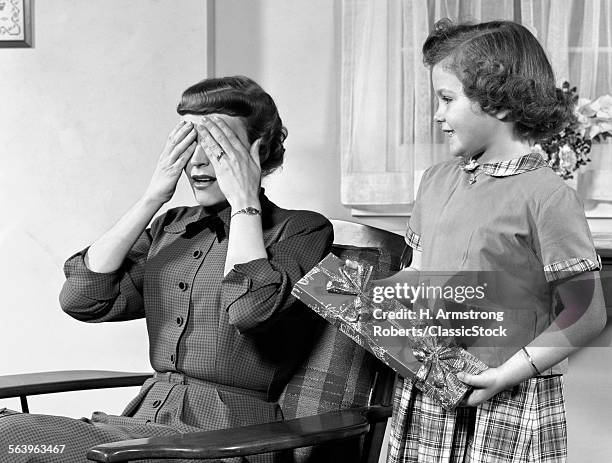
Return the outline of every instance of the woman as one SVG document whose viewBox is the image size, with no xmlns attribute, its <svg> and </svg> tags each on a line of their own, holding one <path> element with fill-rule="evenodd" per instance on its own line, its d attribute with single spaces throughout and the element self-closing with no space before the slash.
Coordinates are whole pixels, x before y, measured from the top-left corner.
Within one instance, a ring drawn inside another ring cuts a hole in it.
<svg viewBox="0 0 612 463">
<path fill-rule="evenodd" d="M 119 417 L 96 411 L 90 420 L 0 412 L 0 438 L 3 454 L 11 443 L 50 443 L 66 445 L 63 455 L 44 455 L 44 461 L 84 462 L 87 449 L 103 442 L 247 425 L 283 419 L 276 399 L 308 348 L 313 325 L 320 322 L 291 296 L 292 285 L 327 253 L 333 239 L 331 224 L 316 212 L 283 210 L 268 200 L 260 186 L 261 177 L 282 164 L 286 133 L 272 98 L 254 82 L 244 76 L 204 80 L 185 90 L 177 109 L 182 118 L 169 136 L 150 183 L 141 199 L 107 232 L 88 248 L 72 256 L 65 264 L 66 281 L 59 297 L 63 310 L 76 319 L 89 322 L 117 321 L 146 317 L 150 345 L 150 359 L 155 372 Z M 199 206 L 174 208 L 149 223 L 164 203 L 171 199 L 182 170 L 188 178 Z M 273 455 L 251 456 L 248 461 L 273 461 Z M 27 461 L 35 455 L 6 455 L 16 461 Z"/>
</svg>

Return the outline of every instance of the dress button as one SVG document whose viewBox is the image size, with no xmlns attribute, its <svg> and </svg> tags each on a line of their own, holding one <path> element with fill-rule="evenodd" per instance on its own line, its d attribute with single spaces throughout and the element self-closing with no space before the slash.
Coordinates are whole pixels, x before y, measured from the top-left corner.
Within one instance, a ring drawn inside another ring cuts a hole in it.
<svg viewBox="0 0 612 463">
<path fill-rule="evenodd" d="M 161 402 L 160 400 L 155 400 L 154 402 L 153 400 L 152 406 L 155 408 L 160 407 L 158 406 L 162 403 Z"/>
<path fill-rule="evenodd" d="M 149 419 L 147 419 L 145 423 L 146 424 L 152 423 L 151 422 L 151 420 Z"/>
<path fill-rule="evenodd" d="M 202 251 L 200 250 L 195 250 L 193 253 L 193 257 L 196 259 L 200 258 L 202 255 Z"/>
<path fill-rule="evenodd" d="M 175 357 L 174 354 L 171 354 L 170 359 L 170 360 L 173 365 L 175 361 Z"/>
<path fill-rule="evenodd" d="M 184 321 L 183 317 L 179 316 L 176 318 L 176 322 L 178 326 L 182 326 L 184 322 Z"/>
<path fill-rule="evenodd" d="M 181 291 L 185 291 L 188 287 L 188 284 L 182 281 L 178 283 L 178 286 Z"/>
</svg>

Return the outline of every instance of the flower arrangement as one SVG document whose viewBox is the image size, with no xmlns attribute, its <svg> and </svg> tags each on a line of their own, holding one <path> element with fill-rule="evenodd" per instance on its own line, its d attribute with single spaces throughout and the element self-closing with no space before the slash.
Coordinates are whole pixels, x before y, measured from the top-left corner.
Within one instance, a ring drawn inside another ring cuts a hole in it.
<svg viewBox="0 0 612 463">
<path fill-rule="evenodd" d="M 534 150 L 542 153 L 553 170 L 564 179 L 573 178 L 573 172 L 590 162 L 589 155 L 592 143 L 601 143 L 607 138 L 612 138 L 612 95 L 604 95 L 592 101 L 578 96 L 576 87 L 570 87 L 569 82 L 564 82 L 562 89 L 575 105 L 575 120 L 567 127 L 559 133 L 548 139 L 534 146 Z"/>
</svg>

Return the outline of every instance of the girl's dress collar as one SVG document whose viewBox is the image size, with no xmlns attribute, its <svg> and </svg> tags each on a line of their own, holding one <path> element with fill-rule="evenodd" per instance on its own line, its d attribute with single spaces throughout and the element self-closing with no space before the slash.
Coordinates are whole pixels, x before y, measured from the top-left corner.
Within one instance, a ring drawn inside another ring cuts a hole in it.
<svg viewBox="0 0 612 463">
<path fill-rule="evenodd" d="M 534 170 L 543 167 L 547 167 L 548 163 L 544 159 L 541 154 L 533 152 L 517 158 L 505 161 L 479 164 L 473 157 L 467 163 L 463 158 L 459 164 L 460 168 L 465 172 L 473 174 L 479 170 L 493 177 L 503 177 L 516 175 Z"/>
</svg>

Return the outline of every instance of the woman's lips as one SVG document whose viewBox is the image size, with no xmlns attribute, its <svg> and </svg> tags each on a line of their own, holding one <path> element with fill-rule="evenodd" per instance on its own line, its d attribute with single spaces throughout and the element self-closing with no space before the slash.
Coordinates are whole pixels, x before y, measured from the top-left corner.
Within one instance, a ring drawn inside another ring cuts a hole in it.
<svg viewBox="0 0 612 463">
<path fill-rule="evenodd" d="M 191 176 L 193 183 L 193 187 L 197 189 L 203 189 L 207 188 L 215 182 L 216 182 L 216 178 L 211 176 L 205 175 L 193 175 Z"/>
</svg>

